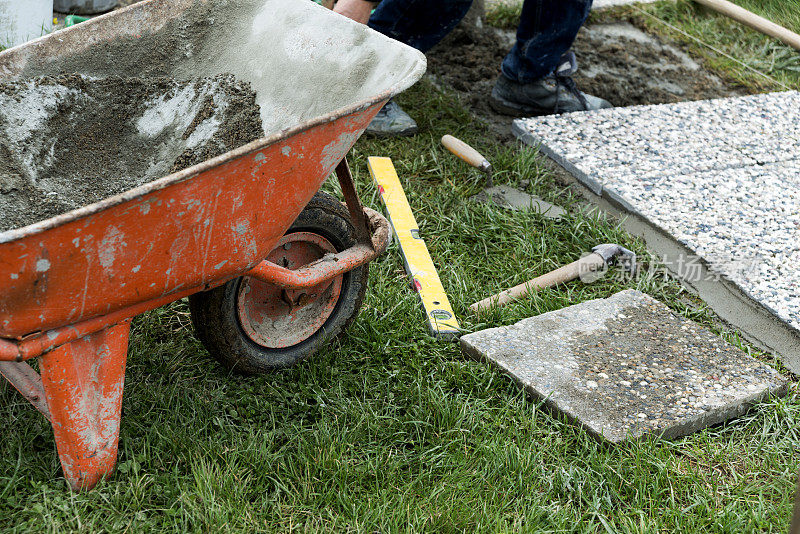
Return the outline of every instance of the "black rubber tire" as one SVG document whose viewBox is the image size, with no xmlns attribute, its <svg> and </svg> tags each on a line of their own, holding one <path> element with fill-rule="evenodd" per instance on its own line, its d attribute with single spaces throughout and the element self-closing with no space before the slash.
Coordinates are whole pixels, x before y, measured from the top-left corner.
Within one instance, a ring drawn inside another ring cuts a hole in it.
<svg viewBox="0 0 800 534">
<path fill-rule="evenodd" d="M 240 325 L 237 312 L 237 299 L 242 278 L 235 279 L 218 288 L 192 295 L 189 299 L 192 320 L 197 336 L 212 356 L 229 369 L 245 374 L 259 374 L 289 367 L 316 353 L 326 341 L 340 334 L 355 318 L 360 310 L 367 286 L 368 268 L 366 264 L 343 275 L 340 296 L 331 315 L 322 327 L 309 338 L 291 347 L 276 349 L 266 348 L 253 342 Z M 347 210 L 336 198 L 324 193 L 317 193 L 286 234 L 297 232 L 310 232 L 324 236 L 339 252 L 356 244 L 355 231 Z"/>
</svg>

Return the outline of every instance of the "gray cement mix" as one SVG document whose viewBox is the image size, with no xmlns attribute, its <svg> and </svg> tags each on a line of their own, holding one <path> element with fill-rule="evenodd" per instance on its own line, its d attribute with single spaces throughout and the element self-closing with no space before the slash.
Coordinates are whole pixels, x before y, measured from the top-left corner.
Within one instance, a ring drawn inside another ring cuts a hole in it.
<svg viewBox="0 0 800 534">
<path fill-rule="evenodd" d="M 770 395 L 784 395 L 787 389 L 787 380 L 771 367 L 761 363 L 694 322 L 674 314 L 665 305 L 638 291 L 626 290 L 606 299 L 598 299 L 524 320 L 514 325 L 477 332 L 461 337 L 461 349 L 470 357 L 489 361 L 509 375 L 536 398 L 543 399 L 550 408 L 583 426 L 592 434 L 615 443 L 653 434 L 669 439 L 683 436 L 740 415 L 752 404 Z"/>
<path fill-rule="evenodd" d="M 0 232 L 25 226 L 98 201 L 222 154 L 263 136 L 260 110 L 251 87 L 228 74 L 182 82 L 162 77 L 146 79 L 117 77 L 93 78 L 74 75 L 36 77 L 27 81 L 0 83 Z"/>
<path fill-rule="evenodd" d="M 114 13 L 114 17 L 81 24 L 60 32 L 60 40 L 35 54 L 17 54 L 0 64 L 0 78 L 24 78 L 68 72 L 100 77 L 134 74 L 146 78 L 165 76 L 179 80 L 229 73 L 254 87 L 266 134 L 272 134 L 370 98 L 410 79 L 424 67 L 424 57 L 417 51 L 390 39 L 366 27 L 331 13 L 326 9 L 307 0 L 173 0 L 136 5 Z M 90 40 L 81 32 L 94 33 Z"/>
<path fill-rule="evenodd" d="M 261 137 L 277 136 L 289 128 L 343 114 L 344 110 L 405 89 L 424 72 L 425 62 L 423 54 L 306 0 L 173 0 L 141 3 L 57 32 L 50 37 L 0 53 L 0 83 L 28 83 L 40 77 L 57 77 L 70 73 L 94 79 L 127 78 L 133 76 L 146 80 L 166 79 L 178 84 L 193 84 L 197 81 L 232 75 L 238 83 L 248 84 L 255 94 L 255 104 L 260 109 Z M 62 211 L 62 206 L 47 210 L 48 204 L 70 200 L 63 197 L 70 187 L 58 187 L 27 197 L 20 192 L 22 181 L 37 181 L 39 169 L 29 161 L 10 161 L 22 157 L 18 146 L 7 145 L 0 156 L 6 162 L 2 189 L 18 198 L 14 201 L 44 211 L 37 217 L 12 220 L 6 207 L 3 228 L 15 228 L 31 220 Z M 152 143 L 157 149 L 171 148 L 154 166 L 135 173 L 136 181 L 160 172 L 166 176 L 183 153 L 173 154 L 175 146 L 165 138 L 163 144 Z M 74 87 L 42 89 L 45 102 L 55 99 L 59 105 L 74 106 L 85 100 L 74 93 Z M 210 118 L 202 119 L 184 140 L 183 136 L 193 125 L 173 125 L 181 145 L 195 142 L 208 128 Z M 143 155 L 117 158 L 112 147 L 107 152 L 117 159 L 107 165 L 141 166 Z M 200 94 L 189 108 L 204 118 L 209 109 Z M 38 163 L 51 164 L 44 147 L 34 146 Z M 163 102 L 170 117 L 172 105 L 182 108 L 175 115 L 183 114 L 188 109 L 170 98 Z M 132 115 L 135 107 L 121 100 L 113 106 L 121 106 Z M 188 154 L 178 166 L 191 164 Z M 38 110 L 54 116 L 52 109 Z M 91 201 L 80 197 L 80 206 Z M 29 108 L 36 108 L 36 102 L 28 101 Z"/>
</svg>

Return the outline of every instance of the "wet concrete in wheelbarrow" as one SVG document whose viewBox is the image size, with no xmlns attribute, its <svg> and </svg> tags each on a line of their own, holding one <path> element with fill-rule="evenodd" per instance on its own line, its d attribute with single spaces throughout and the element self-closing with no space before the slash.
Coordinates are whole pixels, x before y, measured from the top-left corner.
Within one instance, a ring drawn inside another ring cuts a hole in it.
<svg viewBox="0 0 800 534">
<path fill-rule="evenodd" d="M 468 356 L 488 361 L 507 373 L 531 395 L 544 401 L 550 408 L 583 426 L 592 434 L 614 443 L 635 439 L 651 434 L 670 439 L 680 437 L 743 414 L 751 404 L 772 395 L 785 395 L 788 381 L 775 370 L 751 357 L 698 324 L 676 315 L 663 304 L 638 291 L 626 290 L 605 299 L 598 299 L 524 320 L 514 325 L 477 332 L 461 337 L 461 348 Z"/>
<path fill-rule="evenodd" d="M 181 82 L 168 78 L 107 77 L 90 79 L 73 73 L 0 84 L 0 214 L 0 232 L 29 225 L 109 197 L 220 155 L 263 136 L 260 110 L 251 87 L 227 74 Z"/>
</svg>

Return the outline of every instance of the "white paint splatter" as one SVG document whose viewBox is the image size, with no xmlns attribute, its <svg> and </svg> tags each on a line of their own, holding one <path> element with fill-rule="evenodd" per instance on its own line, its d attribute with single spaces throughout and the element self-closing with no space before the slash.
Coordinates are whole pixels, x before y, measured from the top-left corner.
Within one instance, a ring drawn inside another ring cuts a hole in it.
<svg viewBox="0 0 800 534">
<path fill-rule="evenodd" d="M 124 241 L 124 236 L 120 230 L 114 226 L 109 226 L 102 240 L 98 249 L 98 254 L 101 265 L 106 268 L 110 268 L 115 262 L 117 254 L 121 252 L 126 245 Z"/>
<path fill-rule="evenodd" d="M 238 235 L 240 236 L 246 233 L 250 228 L 249 222 L 245 220 L 240 222 L 236 225 L 233 228 L 234 232 Z"/>
</svg>

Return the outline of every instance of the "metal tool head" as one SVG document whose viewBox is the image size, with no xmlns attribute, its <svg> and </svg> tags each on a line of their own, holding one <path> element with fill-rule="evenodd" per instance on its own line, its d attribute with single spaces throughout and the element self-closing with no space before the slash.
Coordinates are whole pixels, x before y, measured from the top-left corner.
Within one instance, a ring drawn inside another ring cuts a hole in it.
<svg viewBox="0 0 800 534">
<path fill-rule="evenodd" d="M 489 188 L 494 186 L 493 177 L 493 168 L 491 164 L 488 160 L 484 160 L 478 169 L 485 173 L 486 177 L 486 185 L 485 187 Z"/>
<path fill-rule="evenodd" d="M 637 274 L 638 266 L 636 253 L 628 249 L 617 244 L 602 244 L 593 248 L 592 252 L 601 256 L 609 265 L 613 263 L 621 267 L 633 275 Z"/>
</svg>

